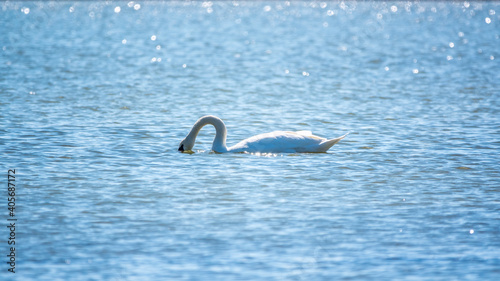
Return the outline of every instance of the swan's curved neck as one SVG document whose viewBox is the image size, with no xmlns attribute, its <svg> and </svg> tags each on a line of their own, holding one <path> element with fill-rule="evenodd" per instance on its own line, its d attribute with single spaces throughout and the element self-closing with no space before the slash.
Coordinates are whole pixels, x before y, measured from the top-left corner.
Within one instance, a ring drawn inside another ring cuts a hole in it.
<svg viewBox="0 0 500 281">
<path fill-rule="evenodd" d="M 199 119 L 194 125 L 187 137 L 188 138 L 192 138 L 193 143 L 202 127 L 208 124 L 213 125 L 216 131 L 216 135 L 212 146 L 212 150 L 219 152 L 227 152 L 228 150 L 227 145 L 226 147 L 227 130 L 225 125 L 221 119 L 217 117 L 213 116 L 206 116 Z"/>
</svg>

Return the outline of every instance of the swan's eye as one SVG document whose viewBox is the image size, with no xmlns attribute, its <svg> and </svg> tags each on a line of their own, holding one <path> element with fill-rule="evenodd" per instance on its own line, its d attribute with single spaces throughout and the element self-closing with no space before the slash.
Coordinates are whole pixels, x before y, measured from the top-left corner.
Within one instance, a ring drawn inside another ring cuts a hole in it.
<svg viewBox="0 0 500 281">
<path fill-rule="evenodd" d="M 184 146 L 182 143 L 178 150 L 179 151 L 184 151 Z"/>
</svg>

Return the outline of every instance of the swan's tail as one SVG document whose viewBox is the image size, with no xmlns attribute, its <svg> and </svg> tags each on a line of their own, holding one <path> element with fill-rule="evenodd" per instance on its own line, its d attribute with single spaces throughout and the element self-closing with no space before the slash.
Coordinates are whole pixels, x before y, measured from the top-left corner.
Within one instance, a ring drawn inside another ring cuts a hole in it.
<svg viewBox="0 0 500 281">
<path fill-rule="evenodd" d="M 347 136 L 350 133 L 346 133 L 346 134 L 340 137 L 333 139 L 327 140 L 321 143 L 319 147 L 319 152 L 325 152 L 329 149 L 334 145 Z"/>
</svg>

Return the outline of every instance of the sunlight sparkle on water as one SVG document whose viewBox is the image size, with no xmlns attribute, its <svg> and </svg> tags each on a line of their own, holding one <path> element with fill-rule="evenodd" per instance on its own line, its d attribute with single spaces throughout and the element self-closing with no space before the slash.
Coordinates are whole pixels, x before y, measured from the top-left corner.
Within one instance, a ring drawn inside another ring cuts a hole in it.
<svg viewBox="0 0 500 281">
<path fill-rule="evenodd" d="M 206 1 L 202 3 L 202 7 L 205 8 L 207 8 L 213 6 L 213 2 L 209 1 Z"/>
</svg>

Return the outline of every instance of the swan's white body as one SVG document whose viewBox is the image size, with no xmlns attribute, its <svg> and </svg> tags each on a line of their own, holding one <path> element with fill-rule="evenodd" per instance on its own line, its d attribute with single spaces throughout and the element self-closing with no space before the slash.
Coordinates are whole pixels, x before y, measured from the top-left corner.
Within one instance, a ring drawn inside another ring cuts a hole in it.
<svg viewBox="0 0 500 281">
<path fill-rule="evenodd" d="M 202 127 L 208 124 L 214 125 L 216 131 L 216 135 L 212 146 L 212 150 L 219 153 L 234 152 L 248 152 L 252 153 L 256 152 L 265 153 L 285 153 L 308 152 L 325 152 L 335 144 L 345 137 L 347 134 L 337 138 L 328 140 L 328 139 L 316 136 L 309 131 L 300 131 L 296 132 L 282 131 L 278 131 L 257 135 L 244 140 L 231 147 L 226 147 L 227 128 L 220 118 L 213 116 L 204 116 L 197 121 L 187 136 L 183 139 L 179 145 L 179 151 L 190 151 L 193 147 L 197 136 Z"/>
</svg>

